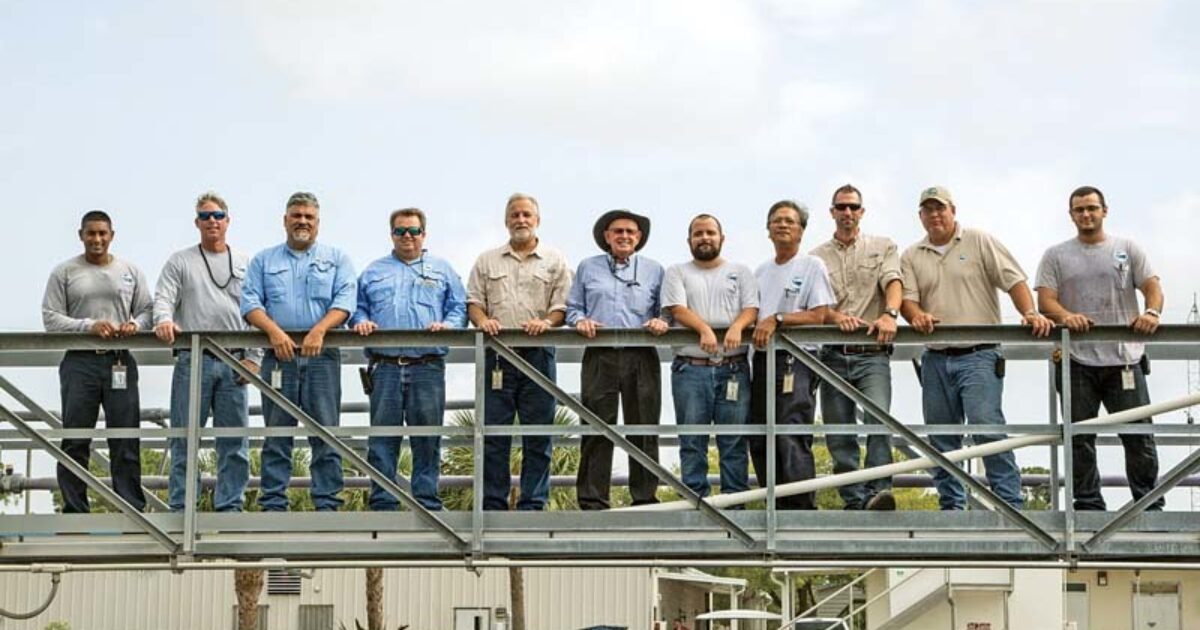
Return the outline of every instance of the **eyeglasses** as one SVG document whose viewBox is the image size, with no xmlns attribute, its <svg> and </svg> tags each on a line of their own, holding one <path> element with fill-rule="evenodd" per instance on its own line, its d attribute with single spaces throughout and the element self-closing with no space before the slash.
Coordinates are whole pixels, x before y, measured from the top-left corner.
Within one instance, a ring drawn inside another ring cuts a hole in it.
<svg viewBox="0 0 1200 630">
<path fill-rule="evenodd" d="M 639 233 L 639 230 L 636 228 L 609 228 L 607 231 L 615 235 L 635 235 Z"/>
<path fill-rule="evenodd" d="M 858 203 L 843 203 L 839 204 L 834 204 L 834 209 L 841 211 L 857 211 L 862 208 L 862 204 Z"/>
<path fill-rule="evenodd" d="M 414 237 L 421 236 L 425 232 L 423 228 L 416 226 L 411 226 L 409 227 L 399 227 L 393 228 L 392 232 L 393 236 L 400 238 L 407 234 L 408 234 Z"/>
<path fill-rule="evenodd" d="M 223 220 L 228 216 L 226 212 L 222 211 L 197 211 L 197 219 L 201 221 L 206 221 L 212 219 L 219 221 Z"/>
</svg>

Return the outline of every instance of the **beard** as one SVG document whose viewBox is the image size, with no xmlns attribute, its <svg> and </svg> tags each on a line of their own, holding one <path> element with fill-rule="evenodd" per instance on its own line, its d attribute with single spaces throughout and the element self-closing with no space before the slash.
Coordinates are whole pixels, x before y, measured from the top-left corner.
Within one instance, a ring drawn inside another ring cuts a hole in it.
<svg viewBox="0 0 1200 630">
<path fill-rule="evenodd" d="M 699 261 L 706 262 L 716 259 L 721 254 L 721 247 L 718 245 L 702 244 L 691 247 L 691 252 L 694 258 Z"/>
</svg>

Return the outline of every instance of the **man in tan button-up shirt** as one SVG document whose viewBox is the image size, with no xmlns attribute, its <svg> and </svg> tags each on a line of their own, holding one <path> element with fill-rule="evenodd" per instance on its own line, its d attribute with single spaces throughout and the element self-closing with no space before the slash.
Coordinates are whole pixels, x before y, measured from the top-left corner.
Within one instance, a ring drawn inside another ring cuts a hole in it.
<svg viewBox="0 0 1200 630">
<path fill-rule="evenodd" d="M 1054 325 L 1036 311 L 1024 272 L 1006 248 L 990 234 L 958 226 L 953 198 L 945 188 L 934 186 L 921 192 L 919 216 L 928 236 L 907 249 L 902 256 L 903 288 L 902 313 L 917 331 L 931 334 L 938 323 L 990 325 L 1001 324 L 997 289 L 1007 292 L 1022 318 L 1022 324 L 1031 327 L 1035 336 L 1047 337 Z M 965 346 L 930 345 L 923 356 L 921 374 L 925 424 L 962 424 L 965 418 L 970 424 L 1005 425 L 1002 407 L 1004 360 L 996 343 Z M 1020 474 L 1012 451 L 984 457 L 987 478 L 994 493 L 1014 507 L 1021 507 Z M 932 471 L 942 510 L 964 510 L 967 498 L 960 482 L 939 467 Z M 932 435 L 931 444 L 943 452 L 962 447 L 962 435 Z M 980 444 L 1004 439 L 1003 434 L 974 434 L 973 442 Z"/>
<path fill-rule="evenodd" d="M 572 275 L 563 254 L 542 244 L 535 233 L 541 219 L 537 202 L 532 196 L 516 193 L 506 203 L 505 223 L 511 237 L 506 244 L 481 254 L 473 267 L 468 284 L 468 316 L 473 324 L 491 336 L 505 329 L 519 328 L 532 337 L 563 323 Z M 489 349 L 486 355 L 487 382 L 484 424 L 489 425 L 512 425 L 517 414 L 524 425 L 552 425 L 555 408 L 554 397 Z M 522 439 L 523 452 L 518 510 L 543 510 L 548 499 L 552 445 L 549 437 L 524 435 Z M 510 485 L 510 458 L 512 437 L 492 436 L 485 439 L 484 486 L 483 508 L 487 510 L 507 510 Z M 555 348 L 549 346 L 520 348 L 516 351 L 538 371 L 555 380 Z"/>
<path fill-rule="evenodd" d="M 866 340 L 858 338 L 859 344 L 824 344 L 821 354 L 823 363 L 884 409 L 889 409 L 892 395 L 890 364 L 891 344 L 896 332 L 902 294 L 900 262 L 896 244 L 891 239 L 860 233 L 859 224 L 865 212 L 861 192 L 849 183 L 837 189 L 832 198 L 830 214 L 836 226 L 833 238 L 813 249 L 811 253 L 825 261 L 837 303 L 827 318 L 827 323 L 835 324 L 848 334 L 865 329 Z M 895 500 L 891 493 L 892 481 L 890 477 L 838 488 L 847 509 L 895 510 Z M 826 424 L 856 424 L 856 404 L 826 381 L 820 385 L 822 415 Z M 858 436 L 850 434 L 826 435 L 826 441 L 833 460 L 835 474 L 858 470 L 860 457 Z M 867 438 L 866 468 L 893 463 L 890 440 L 887 435 L 872 435 Z M 867 415 L 863 424 L 879 424 L 878 419 Z"/>
</svg>

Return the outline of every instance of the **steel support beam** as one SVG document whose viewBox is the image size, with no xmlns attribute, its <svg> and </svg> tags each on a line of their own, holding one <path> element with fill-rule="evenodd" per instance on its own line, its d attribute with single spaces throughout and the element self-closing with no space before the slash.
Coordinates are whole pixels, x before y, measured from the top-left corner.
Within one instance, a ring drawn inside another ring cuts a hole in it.
<svg viewBox="0 0 1200 630">
<path fill-rule="evenodd" d="M 203 376 L 203 349 L 200 335 L 194 333 L 191 337 L 189 389 L 189 402 L 187 412 L 186 458 L 183 545 L 183 553 L 190 554 L 194 552 L 196 529 L 196 517 L 198 462 L 199 433 L 201 421 L 200 414 L 200 399 Z"/>
<path fill-rule="evenodd" d="M 880 421 L 909 442 L 915 448 L 962 483 L 985 498 L 993 508 L 1036 540 L 1052 549 L 1057 548 L 1058 543 L 1052 536 L 1023 514 L 998 497 L 988 488 L 953 463 L 934 447 L 922 440 L 906 426 L 868 397 L 863 394 L 797 344 L 785 333 L 780 335 L 780 345 L 797 356 L 800 361 Z"/>
<path fill-rule="evenodd" d="M 179 544 L 166 532 L 148 519 L 132 505 L 107 486 L 84 466 L 74 460 L 50 440 L 42 436 L 32 427 L 5 406 L 0 403 L 0 419 L 11 424 L 40 446 L 43 450 L 78 477 L 90 488 L 111 504 L 164 547 L 173 554 L 179 549 Z"/>
<path fill-rule="evenodd" d="M 34 417 L 53 429 L 62 429 L 62 422 L 55 416 L 26 395 L 6 378 L 0 375 L 0 389 L 2 389 L 28 410 Z M 147 501 L 147 505 L 157 512 L 169 512 L 168 506 L 155 495 L 143 486 L 143 492 Z M 111 472 L 110 460 L 107 456 L 99 452 L 92 452 L 92 458 L 101 468 Z"/>
<path fill-rule="evenodd" d="M 315 434 L 344 458 L 403 503 L 426 523 L 435 529 L 449 542 L 459 550 L 468 551 L 469 544 L 449 526 L 417 501 L 394 480 L 382 475 L 361 456 L 293 402 L 273 388 L 258 375 L 246 368 L 237 358 L 209 339 L 205 338 L 202 345 L 249 383 L 258 388 L 263 396 L 269 399 Z"/>
<path fill-rule="evenodd" d="M 1200 451 L 1195 451 L 1190 454 L 1164 475 L 1156 486 L 1149 492 L 1137 500 L 1126 504 L 1114 515 L 1112 519 L 1096 532 L 1082 545 L 1085 550 L 1092 551 L 1143 512 L 1150 505 L 1185 479 L 1195 470 L 1200 467 Z"/>
<path fill-rule="evenodd" d="M 559 403 L 576 413 L 580 419 L 598 430 L 607 438 L 627 453 L 629 457 L 646 468 L 671 487 L 682 497 L 748 547 L 753 547 L 757 541 L 746 531 L 700 497 L 669 471 L 601 419 L 589 409 L 577 401 L 545 375 L 538 371 L 514 350 L 495 338 L 487 339 L 488 346 L 509 362 L 523 374 L 557 399 Z"/>
</svg>

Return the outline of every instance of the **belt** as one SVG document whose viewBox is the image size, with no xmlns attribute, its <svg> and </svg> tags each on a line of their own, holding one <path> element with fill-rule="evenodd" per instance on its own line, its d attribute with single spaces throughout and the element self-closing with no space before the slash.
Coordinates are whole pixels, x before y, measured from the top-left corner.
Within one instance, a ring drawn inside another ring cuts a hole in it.
<svg viewBox="0 0 1200 630">
<path fill-rule="evenodd" d="M 827 345 L 825 347 L 834 352 L 846 355 L 875 354 L 885 353 L 890 354 L 894 351 L 894 346 L 890 344 L 878 345 L 880 344 L 872 344 L 870 345 Z"/>
<path fill-rule="evenodd" d="M 97 349 L 93 350 L 68 350 L 67 354 L 85 355 L 94 356 L 128 354 L 130 350 L 122 349 Z"/>
<path fill-rule="evenodd" d="M 383 363 L 401 366 L 421 365 L 443 359 L 443 355 L 435 354 L 427 354 L 416 357 L 389 356 L 370 354 L 370 364 Z"/>
<path fill-rule="evenodd" d="M 961 356 L 974 353 L 978 351 L 997 349 L 999 344 L 982 344 L 966 347 L 951 347 L 940 349 L 928 349 L 929 352 L 950 356 Z"/>
<path fill-rule="evenodd" d="M 738 355 L 714 359 L 687 357 L 679 357 L 691 365 L 716 367 L 722 365 L 744 363 L 746 362 L 746 354 Z"/>
<path fill-rule="evenodd" d="M 245 359 L 246 355 L 246 351 L 243 349 L 227 349 L 227 351 L 239 360 Z M 189 349 L 181 349 L 177 348 L 172 350 L 172 356 L 176 358 L 182 353 L 192 351 Z M 206 349 L 202 352 L 206 356 L 217 358 L 212 352 Z"/>
</svg>

